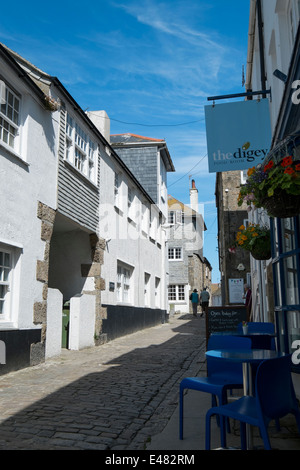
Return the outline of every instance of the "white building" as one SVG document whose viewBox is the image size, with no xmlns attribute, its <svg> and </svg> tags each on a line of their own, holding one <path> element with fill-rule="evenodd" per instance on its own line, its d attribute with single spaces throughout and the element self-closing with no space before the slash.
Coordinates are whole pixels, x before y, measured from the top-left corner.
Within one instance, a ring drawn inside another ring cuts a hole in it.
<svg viewBox="0 0 300 470">
<path fill-rule="evenodd" d="M 211 267 L 209 262 L 203 255 L 203 233 L 206 229 L 202 214 L 199 213 L 198 198 L 198 191 L 193 179 L 190 191 L 190 206 L 186 205 L 171 196 L 168 199 L 169 213 L 168 222 L 169 226 L 168 233 L 169 286 L 168 287 L 168 300 L 171 312 L 178 312 L 187 313 L 191 312 L 191 304 L 189 299 L 191 291 L 196 288 L 199 294 L 202 289 L 206 286 L 210 292 L 211 280 Z"/>
<path fill-rule="evenodd" d="M 65 348 L 81 349 L 164 321 L 166 310 L 166 270 L 164 233 L 161 228 L 164 218 L 159 208 L 109 144 L 108 120 L 105 112 L 90 113 L 90 117 L 82 110 L 58 79 L 43 72 L 12 51 L 0 45 L 1 68 L 0 93 L 1 98 L 0 121 L 1 194 L 4 202 L 1 206 L 0 247 L 0 338 L 7 346 L 7 366 L 5 370 L 22 367 L 60 353 L 63 339 L 62 316 L 63 304 L 69 303 L 69 325 Z M 19 353 L 11 345 L 17 341 Z"/>
<path fill-rule="evenodd" d="M 160 320 L 164 321 L 167 311 L 166 291 L 167 287 L 166 282 L 167 265 L 166 256 L 166 234 L 163 228 L 166 218 L 161 209 L 146 191 L 138 176 L 134 176 L 132 172 L 124 162 L 122 156 L 107 148 L 106 154 L 102 156 L 100 166 L 100 208 L 99 233 L 106 243 L 101 275 L 105 281 L 105 288 L 102 292 L 102 303 L 107 311 L 107 318 L 104 322 L 104 332 L 114 337 L 118 332 L 118 326 L 128 332 L 137 330 L 142 326 L 152 326 Z M 147 172 L 148 184 L 157 188 L 157 172 L 152 177 Z M 92 112 L 89 117 L 100 124 L 99 113 Z M 143 155 L 145 147 L 140 143 L 138 151 L 139 156 Z M 109 128 L 108 126 L 105 137 L 110 141 Z M 115 327 L 115 332 L 111 332 L 113 323 Z M 106 125 L 110 121 L 106 115 Z M 161 171 L 166 175 L 166 168 Z M 133 159 L 131 150 L 127 149 Z M 139 166 L 137 161 L 134 166 Z M 113 149 L 117 150 L 112 143 Z"/>
<path fill-rule="evenodd" d="M 274 157 L 280 162 L 284 156 L 291 155 L 295 160 L 299 160 L 300 128 L 299 88 L 300 82 L 300 32 L 299 28 L 300 10 L 300 3 L 296 0 L 251 0 L 250 9 L 249 34 L 246 85 L 246 91 L 271 90 L 271 97 L 268 93 L 265 98 L 269 100 L 272 135 L 271 150 L 265 163 Z M 299 242 L 300 224 L 299 214 L 289 218 L 269 218 L 263 210 L 255 210 L 252 214 L 252 219 L 256 222 L 265 222 L 270 223 L 272 234 L 272 258 L 267 262 L 253 261 L 251 270 L 254 299 L 254 319 L 261 321 L 275 321 L 278 334 L 278 346 L 281 351 L 293 352 L 293 342 L 300 339 L 300 246 Z"/>
<path fill-rule="evenodd" d="M 49 252 L 49 224 L 54 214 L 46 208 L 56 208 L 56 191 L 57 169 L 56 137 L 58 128 L 58 111 L 53 113 L 47 109 L 44 93 L 18 64 L 4 47 L 0 45 L 1 90 L 0 117 L 0 154 L 1 166 L 0 177 L 1 199 L 0 212 L 1 216 L 0 233 L 0 338 L 6 345 L 6 366 L 0 370 L 7 370 L 27 366 L 34 363 L 45 354 L 45 331 L 43 325 L 46 314 L 45 307 L 46 297 L 50 296 L 52 304 L 56 301 L 48 292 L 43 278 Z M 13 347 L 18 343 L 18 348 Z"/>
</svg>

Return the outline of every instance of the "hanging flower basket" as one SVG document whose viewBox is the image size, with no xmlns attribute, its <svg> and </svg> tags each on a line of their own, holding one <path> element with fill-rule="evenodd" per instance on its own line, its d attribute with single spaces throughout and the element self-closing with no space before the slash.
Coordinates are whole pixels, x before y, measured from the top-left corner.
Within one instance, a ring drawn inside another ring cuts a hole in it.
<svg viewBox="0 0 300 470">
<path fill-rule="evenodd" d="M 271 258 L 271 244 L 270 235 L 268 234 L 265 238 L 261 238 L 257 239 L 253 245 L 253 246 L 250 251 L 251 255 L 257 260 L 267 260 Z"/>
<path fill-rule="evenodd" d="M 248 210 L 251 210 L 253 205 L 257 208 L 265 208 L 269 216 L 274 217 L 286 218 L 295 216 L 300 214 L 300 161 L 296 160 L 290 155 L 283 158 L 280 163 L 275 164 L 272 159 L 265 165 L 259 165 L 248 170 L 248 176 L 246 184 L 242 186 L 239 196 L 238 201 L 239 206 L 246 202 L 248 206 Z"/>
<path fill-rule="evenodd" d="M 271 240 L 270 229 L 265 226 L 261 226 L 258 224 L 249 224 L 246 229 L 243 225 L 239 227 L 234 244 L 228 249 L 232 253 L 235 248 L 238 247 L 250 252 L 253 257 L 258 260 L 268 260 L 271 256 Z"/>
<path fill-rule="evenodd" d="M 297 216 L 300 212 L 300 195 L 289 194 L 285 191 L 277 191 L 270 197 L 266 198 L 262 201 L 262 205 L 266 210 L 269 216 L 274 217 L 283 218 L 287 218 Z"/>
</svg>

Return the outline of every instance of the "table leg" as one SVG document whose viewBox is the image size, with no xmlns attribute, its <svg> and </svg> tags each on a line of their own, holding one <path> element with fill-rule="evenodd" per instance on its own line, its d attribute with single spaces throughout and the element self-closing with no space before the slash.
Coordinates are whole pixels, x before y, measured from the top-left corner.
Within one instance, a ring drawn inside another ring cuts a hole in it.
<svg viewBox="0 0 300 470">
<path fill-rule="evenodd" d="M 244 395 L 251 395 L 253 394 L 252 383 L 252 374 L 251 365 L 247 363 L 243 363 L 243 379 Z M 252 427 L 248 424 L 246 424 L 246 436 L 247 450 L 249 450 L 253 449 L 253 442 Z"/>
</svg>

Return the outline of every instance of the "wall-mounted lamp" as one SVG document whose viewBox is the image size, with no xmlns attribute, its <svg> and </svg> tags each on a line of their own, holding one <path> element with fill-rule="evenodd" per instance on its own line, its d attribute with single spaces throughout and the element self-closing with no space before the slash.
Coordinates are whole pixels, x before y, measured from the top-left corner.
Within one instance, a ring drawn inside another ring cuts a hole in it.
<svg viewBox="0 0 300 470">
<path fill-rule="evenodd" d="M 237 270 L 240 271 L 244 271 L 245 270 L 245 266 L 241 263 L 237 266 Z"/>
</svg>

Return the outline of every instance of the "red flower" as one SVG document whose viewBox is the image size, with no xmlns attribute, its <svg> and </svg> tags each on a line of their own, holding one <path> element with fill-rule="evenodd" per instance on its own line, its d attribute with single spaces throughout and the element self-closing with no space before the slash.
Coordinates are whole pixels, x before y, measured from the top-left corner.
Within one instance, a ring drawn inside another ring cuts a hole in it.
<svg viewBox="0 0 300 470">
<path fill-rule="evenodd" d="M 295 173 L 294 169 L 290 167 L 289 167 L 285 169 L 284 172 L 284 173 L 291 174 Z"/>
<path fill-rule="evenodd" d="M 283 159 L 281 163 L 281 166 L 286 167 L 292 164 L 293 161 L 292 156 L 288 156 L 284 158 Z"/>
<path fill-rule="evenodd" d="M 300 163 L 299 163 L 295 165 L 295 169 L 296 171 L 300 171 Z"/>
<path fill-rule="evenodd" d="M 269 169 L 270 169 L 274 166 L 274 162 L 271 160 L 266 166 L 265 164 L 264 171 L 265 172 Z"/>
</svg>

